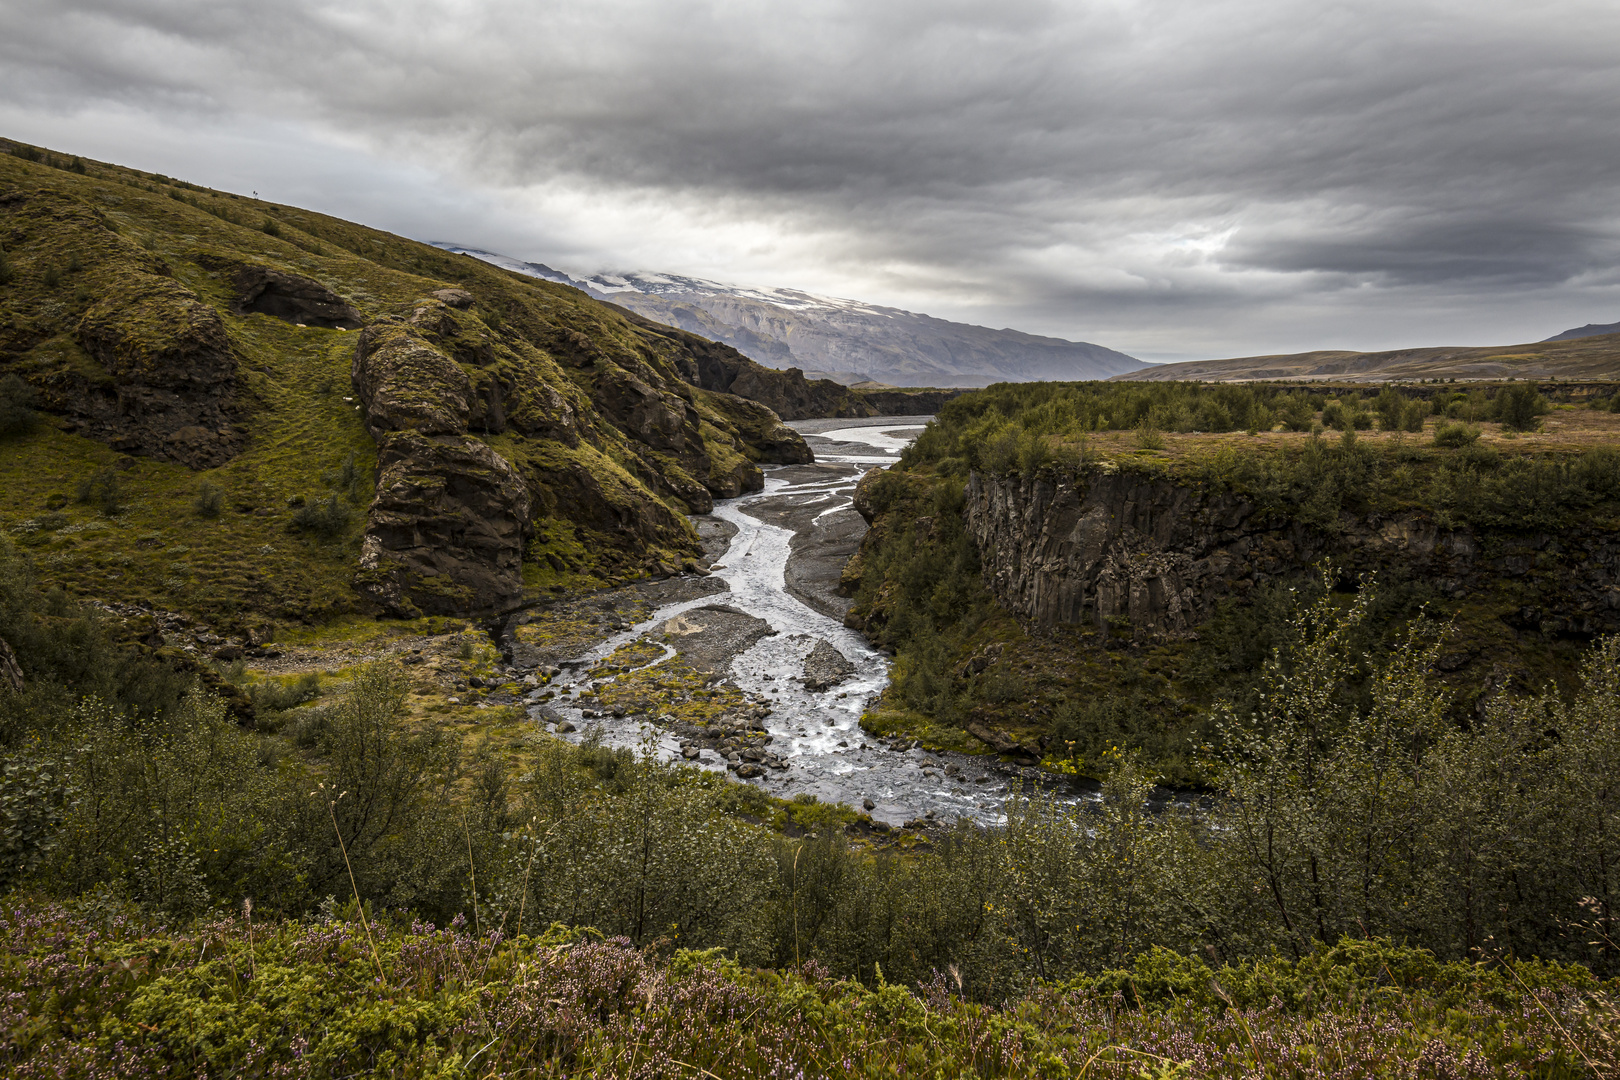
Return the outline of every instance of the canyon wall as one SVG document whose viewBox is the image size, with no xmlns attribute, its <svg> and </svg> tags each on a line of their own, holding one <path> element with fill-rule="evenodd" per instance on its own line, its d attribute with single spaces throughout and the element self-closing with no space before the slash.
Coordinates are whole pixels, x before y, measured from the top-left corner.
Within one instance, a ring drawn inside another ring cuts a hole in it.
<svg viewBox="0 0 1620 1080">
<path fill-rule="evenodd" d="M 1592 635 L 1620 630 L 1620 537 L 1600 527 L 1524 532 L 1440 528 L 1426 511 L 1361 516 L 1343 512 L 1333 528 L 1312 527 L 1289 519 L 1268 519 L 1240 494 L 1131 473 L 1104 463 L 1067 476 L 1045 472 L 1032 479 L 974 473 L 967 486 L 966 521 L 982 557 L 984 582 L 1002 606 L 1039 626 L 1088 624 L 1144 642 L 1191 638 L 1225 597 L 1241 598 L 1268 580 L 1299 576 L 1330 556 L 1342 579 L 1363 580 L 1372 575 L 1421 578 L 1454 601 L 1507 587 L 1519 602 L 1507 620 L 1518 628 L 1550 635 Z"/>
</svg>

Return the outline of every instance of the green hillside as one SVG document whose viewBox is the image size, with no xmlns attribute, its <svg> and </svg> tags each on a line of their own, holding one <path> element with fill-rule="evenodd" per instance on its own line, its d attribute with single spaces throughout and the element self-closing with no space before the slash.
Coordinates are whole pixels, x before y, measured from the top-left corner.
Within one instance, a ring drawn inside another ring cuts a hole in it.
<svg viewBox="0 0 1620 1080">
<path fill-rule="evenodd" d="M 478 612 L 564 587 L 673 571 L 699 549 L 683 515 L 761 484 L 757 462 L 805 460 L 804 444 L 761 405 L 701 388 L 693 348 L 731 350 L 625 316 L 571 288 L 510 274 L 472 259 L 312 212 L 199 188 L 176 180 L 9 143 L 0 161 L 0 372 L 10 433 L 0 443 L 0 527 L 31 552 L 43 582 L 110 601 L 144 602 L 245 631 L 256 621 L 320 622 L 347 615 Z M 371 536 L 370 570 L 355 585 L 359 556 Z"/>
</svg>

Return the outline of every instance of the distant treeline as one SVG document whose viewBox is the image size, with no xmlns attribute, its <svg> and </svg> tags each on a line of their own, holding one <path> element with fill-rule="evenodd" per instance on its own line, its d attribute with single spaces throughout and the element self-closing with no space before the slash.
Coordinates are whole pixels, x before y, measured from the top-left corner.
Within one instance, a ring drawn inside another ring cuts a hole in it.
<svg viewBox="0 0 1620 1080">
<path fill-rule="evenodd" d="M 1534 384 L 1386 386 L 1377 390 L 1300 388 L 1287 386 L 1180 383 L 1004 383 L 950 401 L 907 453 L 906 461 L 934 463 L 948 472 L 1009 462 L 1009 433 L 1069 444 L 1095 432 L 1137 429 L 1149 437 L 1158 432 L 1193 433 L 1336 430 L 1421 432 L 1430 416 L 1466 423 L 1494 421 L 1513 431 L 1532 431 L 1551 406 L 1547 395 Z M 1598 394 L 1581 399 L 1590 406 L 1611 409 L 1620 396 Z"/>
<path fill-rule="evenodd" d="M 1315 436 L 1284 447 L 1193 446 L 1172 460 L 1149 455 L 1115 461 L 1122 467 L 1220 484 L 1253 498 L 1267 514 L 1289 516 L 1332 531 L 1342 510 L 1369 512 L 1416 506 L 1431 509 L 1442 526 L 1563 527 L 1598 505 L 1620 502 L 1620 452 L 1603 443 L 1552 453 L 1509 454 L 1479 440 L 1481 421 L 1495 421 L 1508 431 L 1533 431 L 1552 407 L 1544 395 L 1528 382 L 1457 389 L 1385 387 L 1372 394 L 1349 391 L 1336 395 L 1285 387 L 1150 383 L 1083 383 L 1075 384 L 1003 384 L 949 403 L 902 457 L 900 469 L 961 479 L 973 470 L 1030 475 L 1051 466 L 1073 472 L 1095 456 L 1087 437 L 1102 431 L 1134 430 L 1142 449 L 1164 449 L 1162 432 L 1296 431 Z M 1372 442 L 1357 440 L 1356 432 L 1374 430 L 1401 432 L 1401 440 Z M 1608 410 L 1616 399 L 1599 396 L 1588 404 Z M 1428 443 L 1406 434 L 1431 431 Z"/>
</svg>

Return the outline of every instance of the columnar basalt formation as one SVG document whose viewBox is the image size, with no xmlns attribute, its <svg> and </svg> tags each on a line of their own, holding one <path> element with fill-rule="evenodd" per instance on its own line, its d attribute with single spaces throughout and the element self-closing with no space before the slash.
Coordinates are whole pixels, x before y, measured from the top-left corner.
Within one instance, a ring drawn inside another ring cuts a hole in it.
<svg viewBox="0 0 1620 1080">
<path fill-rule="evenodd" d="M 1033 478 L 974 473 L 967 486 L 966 521 L 980 551 L 985 583 L 1002 606 L 1037 625 L 1091 624 L 1142 642 L 1190 638 L 1225 597 L 1241 598 L 1268 580 L 1305 574 L 1327 556 L 1349 581 L 1373 574 L 1419 577 L 1450 597 L 1461 598 L 1502 579 L 1523 584 L 1526 596 L 1517 618 L 1543 633 L 1589 635 L 1620 630 L 1620 546 L 1612 532 L 1597 530 L 1477 534 L 1473 529 L 1441 529 L 1425 511 L 1386 516 L 1343 513 L 1332 530 L 1259 514 L 1253 503 L 1232 492 L 1129 473 L 1106 463 L 1069 475 L 1047 471 Z"/>
</svg>

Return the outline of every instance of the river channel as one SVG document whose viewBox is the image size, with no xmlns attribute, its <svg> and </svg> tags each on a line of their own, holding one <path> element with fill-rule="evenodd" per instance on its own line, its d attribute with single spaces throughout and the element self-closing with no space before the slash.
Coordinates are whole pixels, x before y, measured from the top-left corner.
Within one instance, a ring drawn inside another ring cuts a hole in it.
<svg viewBox="0 0 1620 1080">
<path fill-rule="evenodd" d="M 679 615 L 719 604 L 768 623 L 769 630 L 731 658 L 724 678 L 770 711 L 763 721 L 772 751 L 785 766 L 748 781 L 783 799 L 803 794 L 860 808 L 869 800 L 872 819 L 894 825 L 920 818 L 997 821 L 1008 790 L 1039 774 L 986 757 L 928 751 L 868 736 L 858 724 L 863 711 L 875 702 L 889 681 L 888 659 L 840 621 L 849 603 L 834 593 L 838 570 L 864 533 L 864 523 L 851 505 L 855 484 L 867 470 L 892 465 L 930 417 L 881 417 L 794 422 L 817 457 L 813 465 L 767 467 L 764 490 L 717 504 L 712 514 L 693 520 L 705 535 L 730 539 L 709 570 L 708 594 L 658 606 L 650 616 L 609 636 L 563 666 L 548 705 L 530 710 L 535 719 L 554 728 L 559 717 L 576 727 L 562 736 L 576 742 L 590 734 L 606 745 L 652 747 L 664 759 L 680 755 L 681 745 L 672 733 L 635 716 L 614 717 L 586 709 L 579 696 L 602 682 L 585 675 L 597 662 L 638 639 L 660 646 L 659 665 L 676 654 L 666 630 Z M 823 690 L 807 685 L 804 660 L 823 641 L 849 662 L 848 676 Z M 691 764 L 724 771 L 728 763 L 712 750 L 703 750 Z"/>
</svg>

